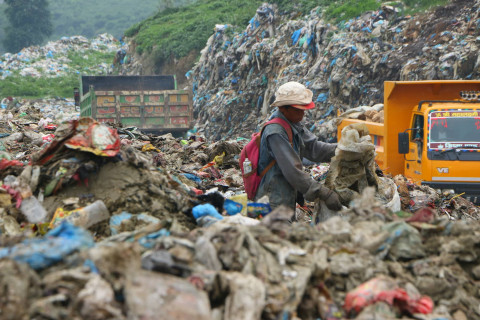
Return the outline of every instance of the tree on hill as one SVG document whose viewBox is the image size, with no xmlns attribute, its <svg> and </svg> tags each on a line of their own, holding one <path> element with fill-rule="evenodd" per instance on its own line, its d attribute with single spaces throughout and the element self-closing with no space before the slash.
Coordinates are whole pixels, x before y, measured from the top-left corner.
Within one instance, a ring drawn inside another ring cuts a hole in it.
<svg viewBox="0 0 480 320">
<path fill-rule="evenodd" d="M 52 33 L 53 29 L 51 21 L 51 16 L 47 0 L 5 0 L 6 7 L 5 11 L 9 24 L 5 28 L 5 38 L 3 42 L 6 50 L 10 52 L 17 52 L 26 47 L 40 44 Z"/>
</svg>

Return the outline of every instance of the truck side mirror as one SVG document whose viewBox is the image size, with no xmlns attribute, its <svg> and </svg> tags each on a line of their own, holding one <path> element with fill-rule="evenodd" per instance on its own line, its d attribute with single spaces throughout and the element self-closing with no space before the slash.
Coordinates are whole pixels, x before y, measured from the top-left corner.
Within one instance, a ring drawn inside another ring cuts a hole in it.
<svg viewBox="0 0 480 320">
<path fill-rule="evenodd" d="M 409 152 L 409 136 L 408 132 L 400 132 L 402 133 L 398 133 L 398 150 L 399 154 L 408 154 Z"/>
</svg>

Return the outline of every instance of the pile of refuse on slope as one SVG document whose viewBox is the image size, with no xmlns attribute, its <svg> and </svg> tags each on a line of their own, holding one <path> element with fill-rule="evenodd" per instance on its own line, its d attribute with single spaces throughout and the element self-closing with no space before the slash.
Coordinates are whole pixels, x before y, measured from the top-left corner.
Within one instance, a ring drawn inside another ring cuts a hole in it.
<svg viewBox="0 0 480 320">
<path fill-rule="evenodd" d="M 82 69 L 76 69 L 68 55 L 85 53 L 84 59 L 88 59 L 88 53 L 93 51 L 105 53 L 112 53 L 112 58 L 116 52 L 122 49 L 126 50 L 127 46 L 108 34 L 102 34 L 92 39 L 88 39 L 82 36 L 63 37 L 57 41 L 51 41 L 42 47 L 38 46 L 33 46 L 22 49 L 20 52 L 14 54 L 10 53 L 6 53 L 0 56 L 0 78 L 4 79 L 17 73 L 22 76 L 38 77 L 56 77 L 79 73 L 100 73 L 107 74 L 112 72 L 112 64 L 102 63 L 98 65 Z"/>
<path fill-rule="evenodd" d="M 248 137 L 257 130 L 271 111 L 269 107 L 274 93 L 279 86 L 289 81 L 298 81 L 314 92 L 315 109 L 306 113 L 309 129 L 327 141 L 335 139 L 337 114 L 357 106 L 371 106 L 383 102 L 383 82 L 390 80 L 479 79 L 480 1 L 455 0 L 429 13 L 411 16 L 402 15 L 399 7 L 384 5 L 377 11 L 365 13 L 357 18 L 335 24 L 326 21 L 319 10 L 312 10 L 310 14 L 290 20 L 292 16 L 282 15 L 274 5 L 266 4 L 260 7 L 242 33 L 229 32 L 233 27 L 229 25 L 217 25 L 204 50 L 198 63 L 187 75 L 191 80 L 194 93 L 194 107 L 198 130 L 210 140 L 233 139 L 239 136 Z"/>
<path fill-rule="evenodd" d="M 417 186 L 403 177 L 373 177 L 372 145 L 359 141 L 341 141 L 331 165 L 317 164 L 305 168 L 313 177 L 336 189 L 345 205 L 343 211 L 326 215 L 320 202 L 297 208 L 295 214 L 282 207 L 271 212 L 268 201 L 250 202 L 246 197 L 238 164 L 239 153 L 246 141 L 239 139 L 209 143 L 199 133 L 183 140 L 167 135 L 144 134 L 135 128 L 111 127 L 88 118 L 72 118 L 69 122 L 48 118 L 41 111 L 49 101 L 20 101 L 15 107 L 0 111 L 0 177 L 2 184 L 0 191 L 0 283 L 7 300 L 0 301 L 1 319 L 58 319 L 73 318 L 106 319 L 441 319 L 459 320 L 480 318 L 480 241 L 479 208 L 457 195 L 439 193 L 430 188 Z M 358 171 L 359 187 L 355 191 L 337 183 L 346 154 L 341 145 L 362 143 L 357 152 L 365 166 Z M 63 113 L 74 115 L 75 107 L 65 103 Z"/>
</svg>

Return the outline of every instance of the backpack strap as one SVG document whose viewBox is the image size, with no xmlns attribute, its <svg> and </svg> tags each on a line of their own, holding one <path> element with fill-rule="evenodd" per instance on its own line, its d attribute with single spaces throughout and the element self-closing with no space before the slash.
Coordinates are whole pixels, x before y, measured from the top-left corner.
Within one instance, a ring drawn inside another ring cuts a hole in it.
<svg viewBox="0 0 480 320">
<path fill-rule="evenodd" d="M 284 128 L 287 133 L 289 141 L 293 148 L 293 134 L 292 129 L 288 122 L 281 118 L 274 118 L 266 123 L 263 127 L 259 136 L 260 138 L 263 131 L 267 125 L 272 124 L 274 123 L 279 124 Z M 275 165 L 276 161 L 274 158 L 267 166 L 259 175 L 261 178 Z"/>
</svg>

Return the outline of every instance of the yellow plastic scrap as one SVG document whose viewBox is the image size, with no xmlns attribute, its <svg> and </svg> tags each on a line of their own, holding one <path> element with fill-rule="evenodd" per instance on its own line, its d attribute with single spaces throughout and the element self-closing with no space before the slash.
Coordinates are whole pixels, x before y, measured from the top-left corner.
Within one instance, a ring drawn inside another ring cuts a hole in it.
<svg viewBox="0 0 480 320">
<path fill-rule="evenodd" d="M 223 164 L 223 159 L 225 155 L 225 152 L 223 152 L 222 155 L 219 155 L 215 156 L 213 162 L 218 166 Z"/>
<path fill-rule="evenodd" d="M 156 148 L 151 144 L 147 144 L 143 145 L 143 146 L 141 151 L 144 152 L 151 151 L 160 152 L 160 150 Z"/>
<path fill-rule="evenodd" d="M 38 234 L 43 235 L 44 235 L 48 232 L 50 224 L 50 223 L 46 222 L 48 223 L 44 223 L 36 224 L 36 227 Z"/>
<path fill-rule="evenodd" d="M 46 223 L 30 224 L 23 225 L 19 228 L 22 233 L 26 231 L 31 231 L 30 236 L 35 237 L 33 236 L 45 235 L 49 230 L 49 224 L 47 221 Z"/>
<path fill-rule="evenodd" d="M 248 198 L 246 193 L 242 193 L 242 194 L 231 196 L 229 199 L 236 202 L 241 204 L 243 206 L 241 212 L 241 214 L 245 216 L 247 213 Z"/>
<path fill-rule="evenodd" d="M 66 211 L 64 211 L 64 209 L 60 207 L 58 207 L 55 212 L 54 215 L 49 224 L 49 228 L 52 229 L 62 220 L 67 216 L 68 216 L 70 212 Z"/>
<path fill-rule="evenodd" d="M 223 152 L 222 155 L 218 155 L 214 157 L 214 160 L 208 163 L 199 170 L 200 171 L 202 171 L 210 167 L 214 166 L 218 168 L 218 166 L 223 164 L 223 159 L 225 155 L 225 152 Z"/>
<path fill-rule="evenodd" d="M 460 194 L 458 194 L 456 195 L 451 198 L 449 202 L 450 202 L 454 199 L 458 197 L 460 197 L 464 195 L 466 193 L 464 192 Z"/>
</svg>

